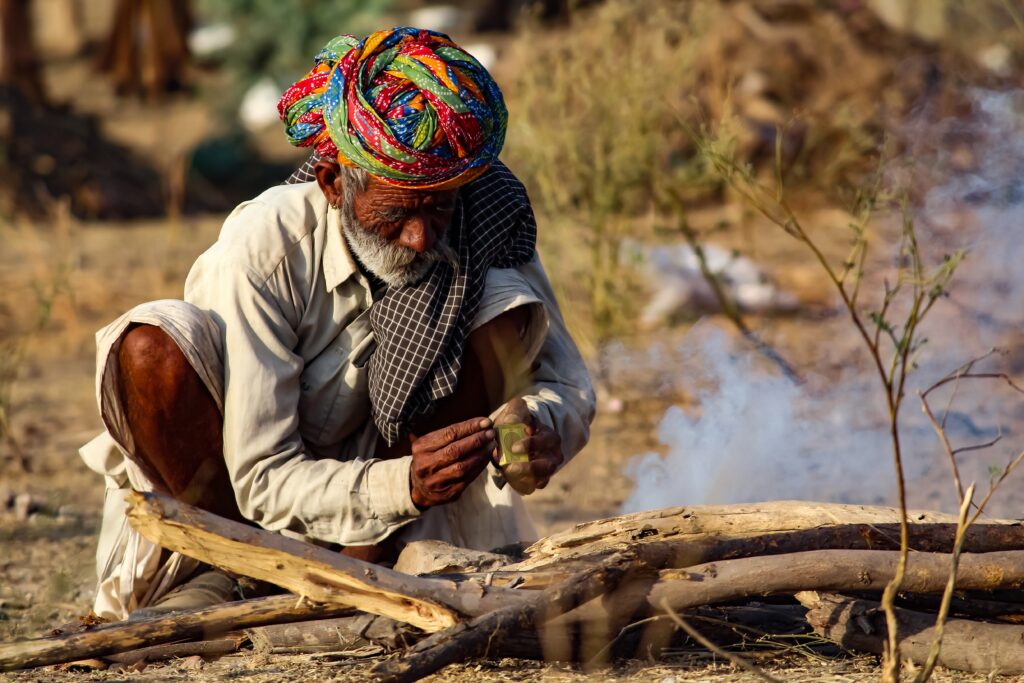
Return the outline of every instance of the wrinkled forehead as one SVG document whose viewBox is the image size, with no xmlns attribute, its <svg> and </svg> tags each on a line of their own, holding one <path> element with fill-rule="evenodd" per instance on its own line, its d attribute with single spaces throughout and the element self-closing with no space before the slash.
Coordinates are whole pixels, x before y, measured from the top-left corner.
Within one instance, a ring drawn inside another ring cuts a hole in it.
<svg viewBox="0 0 1024 683">
<path fill-rule="evenodd" d="M 453 201 L 458 193 L 458 189 L 438 190 L 423 190 L 397 186 L 383 181 L 371 175 L 369 175 L 365 190 L 359 194 L 360 200 L 370 203 L 378 207 L 412 208 L 420 206 L 442 205 Z"/>
</svg>

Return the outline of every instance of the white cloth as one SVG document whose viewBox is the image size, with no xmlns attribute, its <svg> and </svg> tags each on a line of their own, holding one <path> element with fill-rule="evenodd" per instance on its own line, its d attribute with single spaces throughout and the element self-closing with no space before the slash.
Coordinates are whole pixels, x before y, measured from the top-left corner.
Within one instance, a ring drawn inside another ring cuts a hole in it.
<svg viewBox="0 0 1024 683">
<path fill-rule="evenodd" d="M 196 568 L 193 560 L 162 552 L 126 526 L 123 495 L 128 489 L 150 490 L 152 485 L 131 461 L 133 445 L 117 390 L 117 349 L 131 323 L 155 324 L 173 338 L 206 385 L 224 416 L 224 456 L 241 513 L 266 528 L 313 540 L 354 545 L 374 543 L 397 532 L 399 540 L 433 538 L 482 551 L 535 536 L 521 499 L 509 486 L 499 490 L 488 476 L 479 477 L 455 503 L 419 513 L 411 501 L 408 482 L 411 456 L 389 460 L 372 458 L 376 432 L 368 413 L 366 362 L 375 344 L 366 318 L 371 301 L 369 284 L 356 267 L 341 234 L 340 223 L 314 183 L 274 188 L 236 209 L 226 221 L 219 240 L 195 263 L 186 283 L 185 301 L 155 301 L 135 308 L 97 333 L 97 396 L 106 431 L 81 449 L 86 464 L 106 478 L 107 490 L 97 563 L 100 584 L 94 609 L 101 616 L 117 619 L 160 598 Z M 472 327 L 477 327 L 520 305 L 530 307 L 527 361 L 537 369 L 524 398 L 537 417 L 560 433 L 567 460 L 586 443 L 594 409 L 593 393 L 585 367 L 565 327 L 541 264 L 537 259 L 519 268 L 489 270 L 484 298 Z"/>
</svg>

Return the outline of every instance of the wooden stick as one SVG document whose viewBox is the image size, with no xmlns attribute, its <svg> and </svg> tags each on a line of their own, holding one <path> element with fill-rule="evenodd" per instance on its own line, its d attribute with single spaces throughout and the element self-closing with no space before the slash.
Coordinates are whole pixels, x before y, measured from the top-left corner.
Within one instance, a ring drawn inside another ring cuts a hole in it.
<svg viewBox="0 0 1024 683">
<path fill-rule="evenodd" d="M 738 668 L 743 669 L 769 683 L 782 683 L 778 680 L 738 655 L 724 650 L 716 645 L 697 630 L 672 609 L 667 602 L 663 602 L 661 606 L 664 611 L 676 625 L 682 629 L 689 637 L 714 654 L 722 657 Z"/>
<path fill-rule="evenodd" d="M 600 564 L 554 587 L 541 592 L 523 604 L 500 609 L 422 640 L 407 655 L 377 665 L 372 672 L 379 680 L 391 683 L 416 681 L 437 671 L 447 665 L 473 657 L 487 650 L 492 643 L 497 643 L 507 636 L 528 631 L 588 600 L 598 598 L 615 588 L 627 573 L 636 568 L 639 562 L 635 555 L 623 553 L 607 559 Z"/>
<path fill-rule="evenodd" d="M 199 610 L 183 611 L 146 621 L 108 624 L 75 634 L 43 638 L 0 645 L 0 672 L 101 657 L 170 642 L 207 639 L 233 630 L 270 624 L 340 616 L 351 612 L 350 608 L 338 605 L 314 605 L 307 602 L 300 603 L 294 594 L 237 601 Z"/>
<path fill-rule="evenodd" d="M 702 564 L 687 568 L 662 570 L 647 596 L 647 613 L 656 613 L 665 599 L 673 610 L 679 610 L 759 596 L 793 593 L 806 590 L 839 591 L 881 590 L 894 575 L 899 551 L 843 550 L 821 550 L 771 556 L 747 558 Z M 1024 551 L 1000 552 L 962 555 L 956 587 L 961 590 L 991 590 L 1024 587 Z M 911 553 L 903 590 L 913 593 L 941 593 L 948 578 L 949 555 L 936 553 Z M 601 624 L 609 620 L 609 605 L 599 601 L 592 601 L 551 621 L 546 628 L 566 629 L 575 624 Z"/>
<path fill-rule="evenodd" d="M 953 669 L 977 673 L 1024 674 L 1024 626 L 1013 624 L 996 624 L 963 619 L 950 619 L 946 623 L 938 664 Z M 886 623 L 877 602 L 848 598 L 840 595 L 812 592 L 801 592 L 796 596 L 808 610 L 806 618 L 816 632 L 850 650 L 881 654 L 887 637 Z M 920 663 L 927 659 L 935 634 L 935 615 L 897 608 L 899 650 L 904 658 Z"/>
<path fill-rule="evenodd" d="M 663 570 L 649 597 L 649 603 L 656 607 L 665 598 L 675 610 L 754 596 L 796 592 L 804 590 L 845 591 L 881 590 L 895 573 L 899 551 L 843 550 L 821 550 L 774 556 L 748 558 L 700 565 L 684 569 Z M 1024 587 L 1024 550 L 962 555 L 956 585 L 959 590 L 987 590 Z M 940 553 L 911 553 L 902 590 L 914 593 L 941 593 L 949 575 L 949 555 Z"/>
<path fill-rule="evenodd" d="M 249 629 L 245 632 L 256 652 L 268 654 L 330 651 L 337 652 L 362 648 L 372 645 L 380 646 L 385 651 L 404 649 L 424 636 L 421 632 L 407 625 L 384 617 L 363 613 L 331 619 L 322 619 L 284 624 L 272 624 Z"/>
<path fill-rule="evenodd" d="M 521 594 L 506 589 L 410 576 L 274 533 L 228 520 L 159 494 L 134 492 L 130 497 L 129 523 L 146 538 L 161 546 L 226 570 L 275 584 L 316 602 L 343 605 L 408 623 L 428 632 L 438 631 L 458 623 L 460 614 L 475 615 L 521 601 Z"/>
<path fill-rule="evenodd" d="M 505 568 L 511 571 L 525 571 L 562 565 L 571 560 L 607 554 L 638 545 L 662 544 L 678 553 L 673 566 L 759 555 L 777 554 L 814 548 L 897 549 L 899 541 L 899 512 L 893 508 L 794 501 L 780 501 L 767 503 L 667 508 L 584 523 L 541 540 L 526 549 L 527 560 Z M 1016 520 L 990 520 L 972 525 L 965 539 L 965 552 L 973 553 L 1024 549 L 1024 523 Z M 951 552 L 957 516 L 924 511 L 909 511 L 912 549 L 929 552 Z"/>
<path fill-rule="evenodd" d="M 653 540 L 656 536 L 646 536 L 632 544 L 620 540 L 610 545 L 594 542 L 566 552 L 566 559 L 558 560 L 553 556 L 538 562 L 531 560 L 490 571 L 443 575 L 454 580 L 487 580 L 491 585 L 533 589 L 548 587 L 587 567 L 602 557 L 628 546 L 644 554 L 649 564 L 666 568 L 681 568 L 710 562 L 794 553 L 811 550 L 897 550 L 899 546 L 899 524 L 887 524 L 841 524 L 791 531 L 782 531 L 754 536 L 732 536 L 728 533 L 686 534 L 684 540 Z M 968 552 L 977 553 L 1024 549 L 1024 525 L 998 523 L 973 526 L 967 533 Z M 914 523 L 910 527 L 911 549 L 921 552 L 951 552 L 956 531 L 956 523 Z"/>
<path fill-rule="evenodd" d="M 990 620 L 1002 620 L 1018 623 L 1024 622 L 1024 604 L 1017 602 L 1000 601 L 991 599 L 989 592 L 975 594 L 967 594 L 960 597 L 954 597 L 951 602 L 951 614 L 956 617 L 967 618 L 978 618 Z M 906 609 L 922 612 L 937 612 L 940 606 L 941 601 L 940 597 L 935 595 L 901 594 L 898 605 Z"/>
<path fill-rule="evenodd" d="M 104 659 L 127 664 L 134 664 L 141 661 L 153 662 L 199 655 L 205 657 L 216 657 L 237 652 L 249 640 L 244 636 L 235 636 L 190 642 L 172 643 L 151 646 L 105 656 Z"/>
</svg>

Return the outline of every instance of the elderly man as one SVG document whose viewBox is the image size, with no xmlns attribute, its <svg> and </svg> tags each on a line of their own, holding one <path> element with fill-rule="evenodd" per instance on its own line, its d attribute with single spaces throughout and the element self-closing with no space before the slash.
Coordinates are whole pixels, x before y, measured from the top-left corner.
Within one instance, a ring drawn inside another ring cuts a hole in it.
<svg viewBox="0 0 1024 683">
<path fill-rule="evenodd" d="M 279 106 L 291 142 L 316 150 L 291 180 L 234 209 L 215 244 L 197 260 L 186 281 L 184 301 L 161 301 L 140 305 L 98 333 L 97 401 L 107 431 L 81 450 L 87 465 L 106 476 L 107 492 L 98 556 L 97 615 L 119 620 L 134 612 L 196 607 L 232 598 L 233 579 L 150 544 L 126 525 L 124 495 L 130 488 L 161 491 L 216 513 L 322 544 L 371 561 L 390 561 L 404 542 L 431 537 L 474 549 L 491 549 L 534 536 L 520 496 L 544 486 L 559 466 L 584 446 L 595 406 L 590 381 L 534 250 L 536 226 L 524 188 L 498 160 L 507 117 L 500 90 L 482 66 L 443 34 L 399 27 L 364 38 L 337 37 L 322 50 L 309 74 L 286 91 Z M 512 447 L 529 461 L 499 465 L 494 424 L 526 422 L 525 436 Z"/>
</svg>

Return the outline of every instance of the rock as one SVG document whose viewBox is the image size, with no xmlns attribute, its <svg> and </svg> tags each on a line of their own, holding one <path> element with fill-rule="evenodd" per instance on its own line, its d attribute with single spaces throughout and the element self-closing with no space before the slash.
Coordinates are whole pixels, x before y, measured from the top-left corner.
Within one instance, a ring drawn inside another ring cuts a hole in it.
<svg viewBox="0 0 1024 683">
<path fill-rule="evenodd" d="M 647 330 L 680 315 L 693 315 L 703 312 L 721 310 L 719 300 L 701 270 L 700 262 L 694 250 L 687 244 L 662 245 L 648 245 L 632 240 L 624 240 L 620 260 L 638 266 L 654 294 L 641 315 L 641 323 Z M 720 282 L 726 294 L 743 312 L 762 314 L 794 312 L 801 303 L 790 293 L 779 288 L 762 269 L 749 259 L 723 248 L 713 245 L 704 245 L 703 250 L 707 266 Z"/>
<path fill-rule="evenodd" d="M 947 36 L 949 27 L 946 17 L 944 0 L 868 0 L 867 5 L 878 18 L 889 28 L 898 33 L 904 33 L 929 42 L 936 42 Z"/>
<path fill-rule="evenodd" d="M 492 44 L 480 42 L 481 43 L 474 43 L 463 46 L 466 51 L 480 62 L 483 67 L 488 70 L 493 69 L 497 62 L 498 53 L 496 48 Z"/>
<path fill-rule="evenodd" d="M 71 505 L 63 505 L 58 508 L 57 517 L 59 521 L 74 522 L 81 521 L 85 515 L 78 509 Z"/>
<path fill-rule="evenodd" d="M 15 518 L 19 521 L 28 521 L 31 515 L 39 511 L 42 507 L 40 502 L 29 493 L 25 492 L 15 496 L 12 507 Z"/>
<path fill-rule="evenodd" d="M 192 655 L 180 661 L 178 665 L 180 669 L 196 671 L 200 670 L 205 666 L 205 661 L 200 655 Z"/>
<path fill-rule="evenodd" d="M 235 29 L 230 23 L 216 23 L 200 26 L 192 31 L 188 38 L 189 49 L 191 54 L 200 59 L 209 58 L 230 47 L 236 42 L 237 36 Z"/>
<path fill-rule="evenodd" d="M 995 75 L 1004 78 L 1011 76 L 1013 73 L 1013 53 L 1006 45 L 999 43 L 988 46 L 977 53 L 975 58 L 979 65 L 993 73 Z"/>
<path fill-rule="evenodd" d="M 453 33 L 465 23 L 467 17 L 463 10 L 453 5 L 444 4 L 421 8 L 409 13 L 409 25 L 424 28 L 448 34 Z"/>
<path fill-rule="evenodd" d="M 466 549 L 435 540 L 412 541 L 402 550 L 394 567 L 394 570 L 416 575 L 457 572 L 487 571 L 508 564 L 510 560 L 509 556 L 486 552 Z"/>
<path fill-rule="evenodd" d="M 245 129 L 252 133 L 257 133 L 279 123 L 279 117 L 277 111 L 277 104 L 283 90 L 268 77 L 264 77 L 253 84 L 244 94 L 239 106 L 238 116 Z"/>
<path fill-rule="evenodd" d="M 604 404 L 605 411 L 611 413 L 621 413 L 624 407 L 624 403 L 622 399 L 618 397 L 611 397 Z"/>
</svg>

